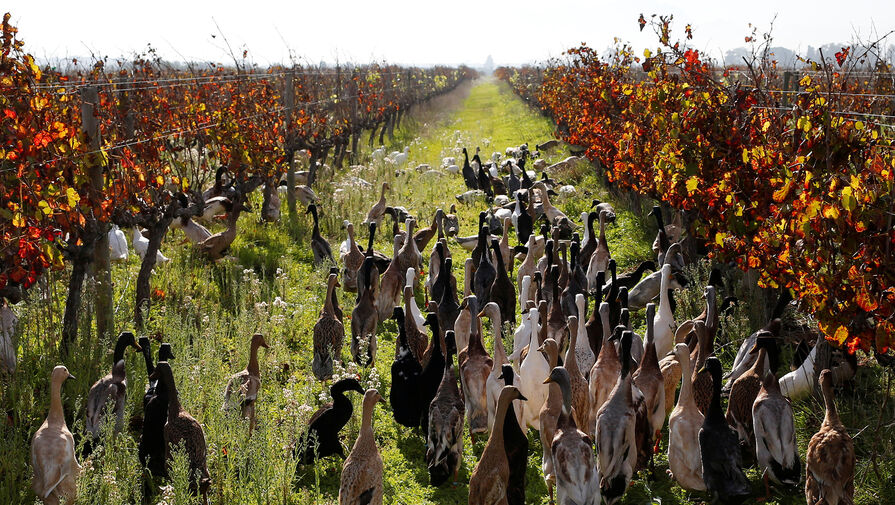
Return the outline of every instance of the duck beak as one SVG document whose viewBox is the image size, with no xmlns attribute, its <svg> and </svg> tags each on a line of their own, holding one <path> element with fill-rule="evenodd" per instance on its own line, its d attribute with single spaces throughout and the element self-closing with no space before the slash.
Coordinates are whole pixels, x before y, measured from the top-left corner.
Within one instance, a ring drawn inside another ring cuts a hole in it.
<svg viewBox="0 0 895 505">
<path fill-rule="evenodd" d="M 142 349 L 140 345 L 136 342 L 135 342 L 132 344 L 134 348 L 138 351 L 142 351 Z"/>
<path fill-rule="evenodd" d="M 521 394 L 521 391 L 518 395 L 518 400 L 525 401 L 529 400 L 525 396 Z"/>
<path fill-rule="evenodd" d="M 75 379 L 75 376 L 70 373 L 69 372 L 68 378 L 67 376 L 66 380 L 70 380 L 71 378 L 71 380 Z"/>
<path fill-rule="evenodd" d="M 549 375 L 543 382 L 543 384 L 547 384 L 552 383 L 554 382 L 552 378 Z"/>
<path fill-rule="evenodd" d="M 387 404 L 387 402 L 386 401 L 380 394 L 377 401 L 378 403 Z"/>
<path fill-rule="evenodd" d="M 485 317 L 486 315 L 484 310 L 483 310 L 478 313 L 477 317 L 482 318 L 480 317 Z"/>
<path fill-rule="evenodd" d="M 707 370 L 706 366 L 704 366 L 698 370 L 697 373 L 698 374 L 700 374 L 707 371 Z"/>
</svg>

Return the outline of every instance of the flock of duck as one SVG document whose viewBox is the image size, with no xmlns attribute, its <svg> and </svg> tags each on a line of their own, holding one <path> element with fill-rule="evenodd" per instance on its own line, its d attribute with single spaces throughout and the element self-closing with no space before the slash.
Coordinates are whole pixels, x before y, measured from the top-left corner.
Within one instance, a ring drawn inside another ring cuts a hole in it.
<svg viewBox="0 0 895 505">
<path fill-rule="evenodd" d="M 346 330 L 336 288 L 356 294 L 350 317 L 349 355 L 361 366 L 377 361 L 376 329 L 386 318 L 397 321 L 398 336 L 387 401 L 375 389 L 365 391 L 357 378 L 343 378 L 330 385 L 332 401 L 316 410 L 295 445 L 295 458 L 304 465 L 334 455 L 344 458 L 338 503 L 381 504 L 384 469 L 371 425 L 375 406 L 386 402 L 396 423 L 419 432 L 427 444 L 424 459 L 432 487 L 456 481 L 462 464 L 466 426 L 471 440 L 485 439 L 485 447 L 469 479 L 469 504 L 524 504 L 531 428 L 540 433 L 541 467 L 551 500 L 563 505 L 619 502 L 639 470 L 651 470 L 667 422 L 669 476 L 687 491 L 706 492 L 722 503 L 739 503 L 754 494 L 742 460 L 758 465 L 769 497 L 769 484 L 797 486 L 805 476 L 805 496 L 809 505 L 852 503 L 855 453 L 852 442 L 837 414 L 829 370 L 819 376 L 826 408 L 824 422 L 809 443 L 803 474 L 790 400 L 780 388 L 800 381 L 778 377 L 780 320 L 775 318 L 744 341 L 733 368 L 726 377 L 713 348 L 720 316 L 735 299 L 718 300 L 722 277 L 714 270 L 704 293 L 706 305 L 702 315 L 682 323 L 675 320 L 674 290 L 686 285 L 679 223 L 665 224 L 658 206 L 651 214 L 659 226 L 651 257 L 632 272 L 619 275 L 606 238 L 606 226 L 615 221 L 615 211 L 605 202 L 593 201 L 592 210 L 580 216 L 583 238 L 576 232 L 579 226 L 549 201 L 556 184 L 545 174 L 539 181 L 524 168 L 531 154 L 523 144 L 502 162 L 465 156 L 462 173 L 469 191 L 483 191 L 491 208 L 480 213 L 477 234 L 461 238 L 455 210 L 437 210 L 430 225 L 417 230 L 417 221 L 402 207 L 386 204 L 387 183 L 362 224 L 370 231 L 365 249 L 356 242 L 354 225 L 346 221 L 347 237 L 334 260 L 331 247 L 319 231 L 315 207 L 311 246 L 317 264 L 331 263 L 325 299 L 313 332 L 312 374 L 321 382 L 332 379 L 335 361 L 342 361 Z M 170 344 L 163 343 L 153 364 L 149 339 L 123 332 L 114 349 L 111 372 L 93 385 L 88 395 L 86 431 L 99 441 L 111 414 L 117 431 L 123 423 L 126 382 L 124 354 L 129 346 L 143 353 L 150 381 L 143 399 L 144 413 L 139 445 L 140 461 L 153 476 L 165 476 L 173 447 L 182 443 L 190 462 L 192 489 L 205 495 L 211 480 L 206 465 L 206 445 L 202 427 L 181 405 L 169 361 L 175 358 Z M 73 438 L 63 418 L 60 390 L 70 373 L 60 365 L 52 371 L 50 413 L 32 440 L 33 488 L 40 499 L 51 504 L 74 494 L 79 468 Z M 226 384 L 223 408 L 236 410 L 255 426 L 255 406 L 261 386 L 258 349 L 268 347 L 262 334 L 251 336 L 249 364 Z M 339 433 L 353 415 L 350 391 L 364 395 L 360 433 L 346 458 Z M 387 214 L 392 220 L 393 251 L 388 255 L 373 250 L 373 241 Z M 463 265 L 463 285 L 458 288 L 451 251 L 452 242 L 472 252 Z M 631 329 L 631 311 L 645 309 L 646 330 L 642 337 Z M 490 320 L 494 344 L 490 354 L 484 343 L 484 319 Z M 421 309 L 414 294 L 422 282 L 426 301 Z M 722 390 L 729 391 L 726 412 L 722 407 Z"/>
</svg>

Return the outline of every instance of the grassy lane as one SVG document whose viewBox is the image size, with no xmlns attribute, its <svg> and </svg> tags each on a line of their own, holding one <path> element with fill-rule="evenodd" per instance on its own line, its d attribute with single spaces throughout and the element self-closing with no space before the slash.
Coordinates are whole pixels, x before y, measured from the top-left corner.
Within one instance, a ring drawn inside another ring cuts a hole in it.
<svg viewBox="0 0 895 505">
<path fill-rule="evenodd" d="M 309 467 L 295 465 L 290 450 L 310 414 L 329 397 L 326 386 L 315 381 L 310 370 L 313 327 L 323 302 L 327 269 L 314 270 L 309 246 L 311 217 L 303 214 L 276 224 L 259 225 L 257 213 L 243 215 L 231 258 L 212 264 L 194 254 L 179 232 L 169 234 L 161 250 L 173 260 L 156 268 L 152 281 L 156 291 L 147 331 L 174 345 L 173 367 L 183 406 L 203 424 L 208 444 L 208 464 L 212 479 L 211 504 L 336 503 L 342 459 L 333 458 Z M 388 203 L 405 207 L 426 226 L 437 208 L 447 209 L 465 188 L 460 176 L 426 174 L 412 169 L 423 162 L 438 170 L 444 156 L 460 156 L 459 148 L 481 146 L 484 158 L 526 141 L 530 146 L 551 138 L 552 125 L 494 81 L 479 81 L 413 110 L 388 146 L 389 151 L 411 147 L 407 170 L 369 163 L 369 149 L 364 145 L 363 165 L 341 171 L 333 182 L 325 172 L 318 188 L 323 230 L 336 252 L 344 237 L 343 218 L 359 224 L 378 195 L 381 181 L 389 181 Z M 33 288 L 30 300 L 16 309 L 19 315 L 19 367 L 14 377 L 0 377 L 0 407 L 11 416 L 11 423 L 0 423 L 0 466 L 0 503 L 32 503 L 29 439 L 47 414 L 49 370 L 61 360 L 53 344 L 58 338 L 68 273 L 50 273 L 45 289 Z M 397 504 L 467 504 L 467 482 L 485 442 L 466 446 L 458 485 L 430 488 L 424 460 L 425 443 L 418 433 L 396 425 L 387 408 L 377 407 L 373 425 L 385 466 L 385 502 Z M 80 478 L 78 503 L 126 504 L 140 502 L 141 482 L 135 434 L 128 432 L 109 441 L 81 462 L 87 469 Z M 65 363 L 77 378 L 63 386 L 63 400 L 69 425 L 81 444 L 86 393 L 92 383 L 110 370 L 110 342 L 97 342 L 89 336 L 91 291 L 87 291 L 81 320 L 83 336 Z M 272 347 L 260 355 L 263 384 L 257 408 L 258 426 L 249 438 L 247 422 L 220 408 L 227 376 L 246 367 L 249 337 L 255 332 L 262 332 Z M 618 221 L 606 231 L 612 252 L 622 271 L 651 256 L 652 227 L 617 205 Z M 363 384 L 387 396 L 396 334 L 394 321 L 380 324 L 376 367 L 361 370 L 348 363 L 341 375 L 359 375 Z M 691 499 L 664 476 L 664 456 L 659 454 L 656 480 L 639 477 L 623 503 L 683 503 Z M 128 262 L 114 267 L 116 322 L 121 330 L 130 328 L 135 278 L 140 265 L 133 254 Z M 594 197 L 609 198 L 584 166 L 580 171 L 553 175 L 576 185 L 577 195 L 555 203 L 575 220 Z M 129 384 L 126 419 L 140 414 L 147 376 L 139 355 L 126 353 Z M 879 408 L 880 396 L 867 393 L 879 389 L 879 380 L 862 374 L 862 400 L 843 406 L 843 419 L 856 425 Z M 530 432 L 528 503 L 547 504 L 546 489 L 540 472 L 541 448 L 536 432 Z M 679 295 L 678 321 L 699 314 L 706 270 L 693 273 L 699 280 Z M 818 405 L 802 403 L 796 410 L 802 450 L 823 416 Z M 177 460 L 166 503 L 189 504 L 183 460 Z M 480 205 L 457 205 L 463 236 L 474 234 Z M 350 449 L 359 430 L 361 397 L 351 392 L 356 414 L 343 433 L 346 450 Z M 735 342 L 750 332 L 739 310 L 725 325 Z M 453 242 L 455 273 L 462 286 L 462 264 L 468 254 Z M 377 236 L 376 249 L 391 252 L 390 231 Z M 728 367 L 737 346 L 722 343 L 720 353 Z M 353 307 L 353 295 L 340 293 L 340 305 L 347 316 Z M 858 503 L 878 503 L 879 490 L 872 490 Z M 880 458 L 881 471 L 891 476 L 892 458 Z M 793 492 L 777 503 L 800 503 L 799 493 Z M 492 349 L 492 331 L 486 324 L 485 347 Z M 547 159 L 552 163 L 568 155 L 558 152 Z M 358 229 L 358 239 L 365 243 L 368 232 Z M 342 356 L 348 357 L 349 328 Z M 750 475 L 759 491 L 758 474 Z M 858 470 L 869 473 L 868 464 Z"/>
</svg>

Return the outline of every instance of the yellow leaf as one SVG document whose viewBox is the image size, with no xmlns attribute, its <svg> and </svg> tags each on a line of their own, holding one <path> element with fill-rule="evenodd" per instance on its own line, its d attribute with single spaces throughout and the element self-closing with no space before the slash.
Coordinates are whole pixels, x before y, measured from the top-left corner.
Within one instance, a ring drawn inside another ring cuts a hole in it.
<svg viewBox="0 0 895 505">
<path fill-rule="evenodd" d="M 744 164 L 748 164 L 749 162 L 749 150 L 747 149 L 743 149 L 742 155 L 742 159 Z"/>
<path fill-rule="evenodd" d="M 864 127 L 864 123 L 861 121 L 856 121 L 854 124 L 855 129 L 858 130 L 862 130 Z"/>
<path fill-rule="evenodd" d="M 38 204 L 39 209 L 46 215 L 50 215 L 53 212 L 49 205 L 45 200 L 41 200 Z"/>
<path fill-rule="evenodd" d="M 841 202 L 844 208 L 850 211 L 854 211 L 857 206 L 857 201 L 853 194 L 853 189 L 849 186 L 847 186 L 842 189 L 841 194 Z"/>
<path fill-rule="evenodd" d="M 727 235 L 728 234 L 724 233 L 718 232 L 720 233 L 716 233 L 715 239 L 715 243 L 719 246 L 723 246 L 724 242 L 723 242 Z"/>
<path fill-rule="evenodd" d="M 811 84 L 811 79 L 809 75 L 805 75 L 799 82 L 800 87 L 801 86 L 807 86 Z"/>
<path fill-rule="evenodd" d="M 765 121 L 762 126 L 762 131 L 765 132 L 770 128 L 771 124 L 771 122 L 769 121 Z"/>
<path fill-rule="evenodd" d="M 837 219 L 840 215 L 839 211 L 836 207 L 830 206 L 826 206 L 823 210 L 822 214 L 825 218 L 832 219 Z"/>
<path fill-rule="evenodd" d="M 164 181 L 163 177 L 159 175 L 159 176 L 156 177 L 156 183 L 160 186 L 164 185 Z"/>
<path fill-rule="evenodd" d="M 698 187 L 699 179 L 694 176 L 689 177 L 686 182 L 686 186 L 688 194 L 692 194 L 696 189 Z"/>
<path fill-rule="evenodd" d="M 16 212 L 13 217 L 12 222 L 13 226 L 19 228 L 24 227 L 25 225 L 25 221 L 24 217 L 20 212 Z"/>
<path fill-rule="evenodd" d="M 833 337 L 834 341 L 838 343 L 839 346 L 843 345 L 846 341 L 848 337 L 848 329 L 844 326 L 840 325 L 835 331 Z"/>
<path fill-rule="evenodd" d="M 74 207 L 80 200 L 80 196 L 74 188 L 70 187 L 66 189 L 66 193 L 69 207 Z"/>
</svg>

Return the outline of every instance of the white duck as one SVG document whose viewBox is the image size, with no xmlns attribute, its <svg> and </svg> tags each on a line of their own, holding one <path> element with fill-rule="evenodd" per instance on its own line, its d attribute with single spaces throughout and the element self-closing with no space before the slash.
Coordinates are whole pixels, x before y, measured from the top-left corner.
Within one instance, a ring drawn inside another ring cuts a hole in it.
<svg viewBox="0 0 895 505">
<path fill-rule="evenodd" d="M 587 374 L 593 366 L 596 360 L 595 354 L 590 346 L 585 325 L 584 323 L 577 325 L 576 346 L 575 353 L 579 368 Z M 584 295 L 580 293 L 575 296 L 576 305 L 578 312 L 581 316 L 582 320 L 586 312 L 586 299 Z"/>
<path fill-rule="evenodd" d="M 410 307 L 411 315 L 416 324 L 417 327 L 420 332 L 424 331 L 425 318 L 421 313 L 420 309 L 416 303 L 415 299 L 411 298 L 410 301 Z M 414 285 L 414 279 L 416 279 L 416 273 L 415 268 L 407 268 L 405 288 L 411 288 L 411 295 Z"/>
<path fill-rule="evenodd" d="M 134 249 L 142 261 L 147 251 L 149 246 L 149 240 L 143 236 L 138 227 L 134 226 L 133 229 L 133 235 L 132 239 Z M 160 250 L 157 251 L 156 260 L 157 263 L 164 263 L 169 261 L 169 258 L 165 257 Z"/>
<path fill-rule="evenodd" d="M 528 425 L 539 431 L 540 427 L 539 415 L 548 395 L 549 387 L 543 383 L 544 379 L 550 372 L 549 364 L 543 354 L 537 351 L 538 343 L 535 329 L 538 325 L 540 315 L 538 309 L 534 308 L 529 310 L 529 318 L 531 325 L 528 342 L 529 350 L 520 367 L 520 388 L 527 399 L 522 410 L 523 426 Z"/>
<path fill-rule="evenodd" d="M 111 256 L 110 260 L 118 262 L 127 261 L 129 250 L 125 235 L 123 231 L 121 231 L 117 225 L 113 225 L 108 233 L 108 237 Z"/>
<path fill-rule="evenodd" d="M 188 216 L 184 216 L 173 219 L 168 228 L 176 229 L 178 228 L 183 231 L 188 240 L 194 244 L 200 243 L 211 236 L 212 234 L 207 228 L 195 222 Z"/>
<path fill-rule="evenodd" d="M 681 367 L 682 372 L 681 383 L 681 389 L 677 404 L 669 417 L 669 435 L 668 450 L 669 474 L 685 489 L 693 491 L 705 491 L 706 487 L 702 475 L 702 460 L 699 446 L 698 435 L 704 421 L 704 417 L 697 407 L 693 397 L 692 372 L 690 364 L 690 352 L 688 347 L 684 342 L 675 346 L 674 355 Z"/>
<path fill-rule="evenodd" d="M 677 326 L 674 319 L 674 315 L 671 309 L 668 291 L 670 289 L 671 273 L 671 266 L 666 264 L 661 267 L 662 274 L 661 279 L 661 285 L 659 295 L 660 299 L 659 310 L 653 322 L 656 351 L 657 356 L 664 356 L 673 350 L 674 343 L 674 337 Z M 715 289 L 709 285 L 706 289 L 710 288 Z M 712 297 L 715 293 L 710 293 Z"/>
<path fill-rule="evenodd" d="M 64 500 L 73 502 L 76 497 L 77 478 L 81 468 L 75 454 L 73 437 L 65 421 L 61 398 L 61 387 L 66 380 L 74 378 L 64 366 L 56 366 L 51 374 L 50 407 L 48 416 L 35 433 L 31 445 L 31 461 L 34 472 L 32 488 L 39 498 L 47 505 L 55 505 Z"/>
<path fill-rule="evenodd" d="M 492 370 L 486 381 L 486 391 L 488 415 L 488 427 L 489 433 L 493 427 L 496 416 L 498 399 L 505 383 L 503 376 L 503 365 L 509 363 L 503 344 L 502 323 L 499 305 L 494 302 L 489 302 L 477 316 L 482 317 L 490 317 L 494 334 L 493 345 L 493 361 Z M 518 423 L 523 427 L 521 418 L 522 401 L 518 400 L 514 403 Z M 514 371 L 513 384 L 521 379 Z"/>
</svg>

